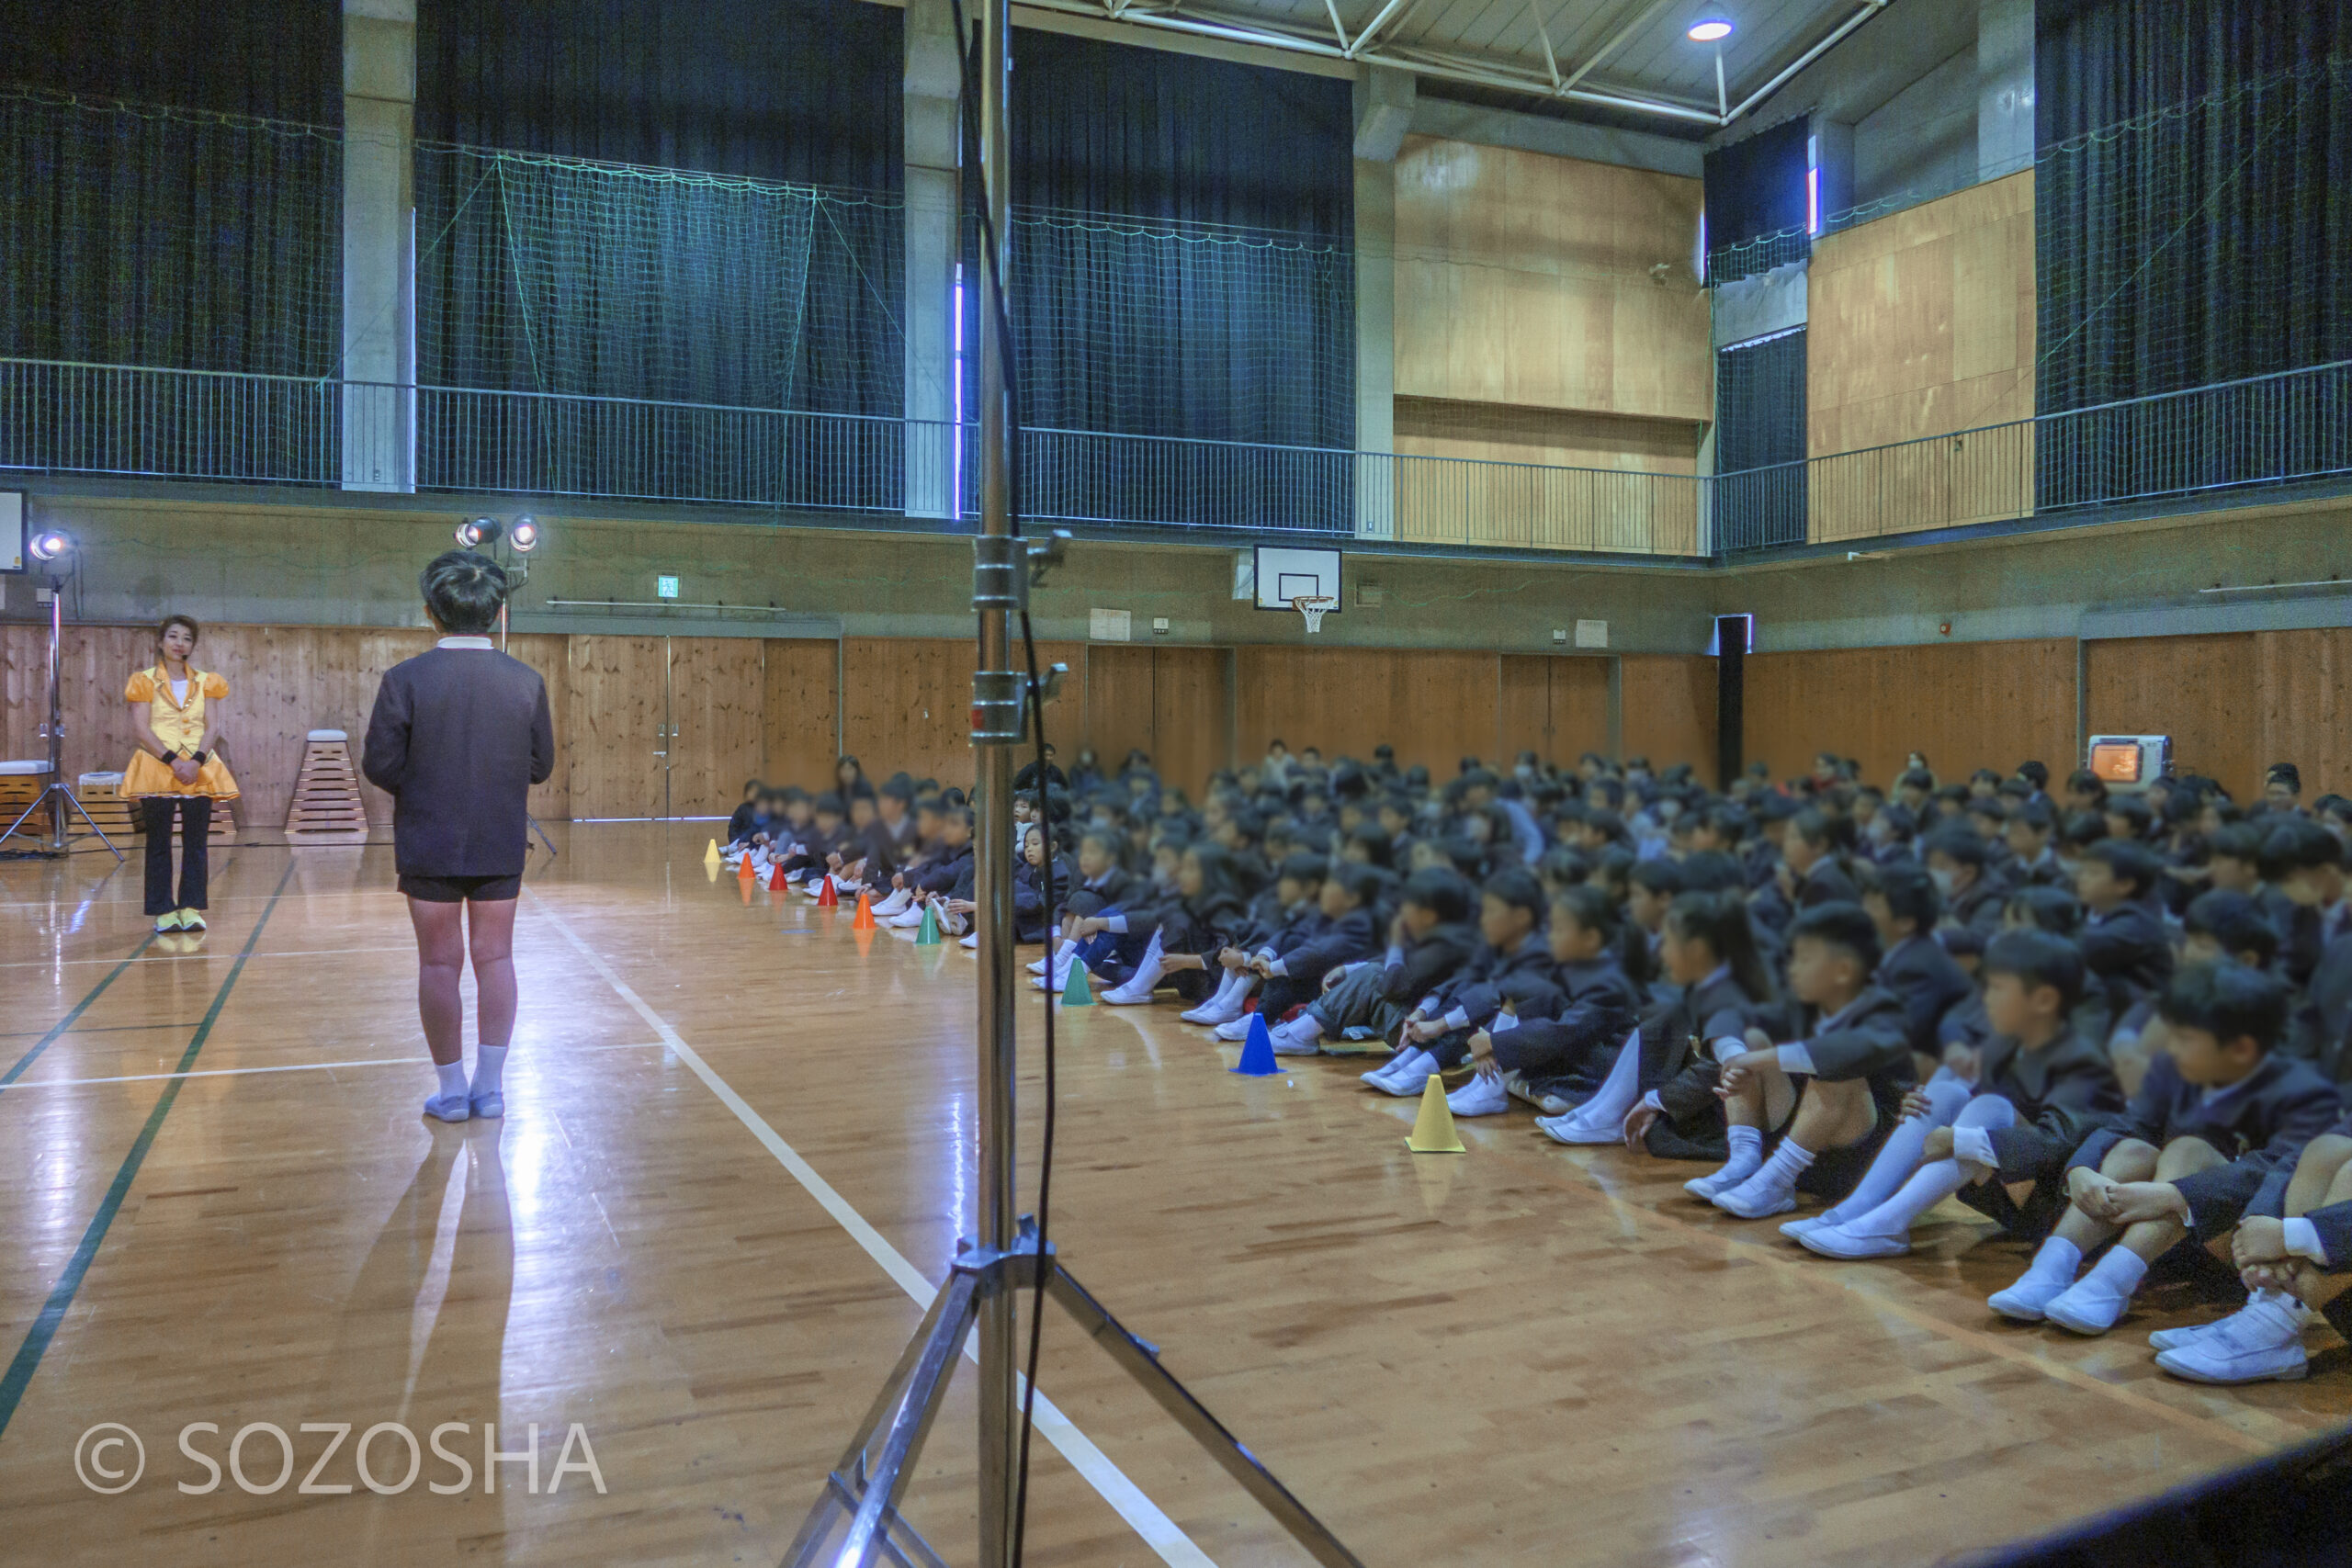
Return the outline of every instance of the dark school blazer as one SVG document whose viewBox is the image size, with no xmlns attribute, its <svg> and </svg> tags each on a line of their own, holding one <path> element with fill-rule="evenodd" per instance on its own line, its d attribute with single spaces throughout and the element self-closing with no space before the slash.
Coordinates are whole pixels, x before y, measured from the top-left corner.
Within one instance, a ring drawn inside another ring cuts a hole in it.
<svg viewBox="0 0 2352 1568">
<path fill-rule="evenodd" d="M 2230 1162 L 2173 1181 L 2187 1200 L 2200 1240 L 2227 1229 L 2256 1197 L 2272 1171 L 2291 1163 L 2305 1143 L 2333 1126 L 2343 1111 L 2337 1089 L 2307 1065 L 2273 1052 L 2245 1079 L 2209 1104 L 2204 1088 L 2182 1080 L 2170 1055 L 2157 1055 L 2122 1117 L 2087 1137 L 2068 1162 L 2068 1168 L 2097 1166 L 2121 1141 L 2132 1137 L 2161 1147 L 2182 1136 L 2197 1135 L 2231 1158 Z"/>
<path fill-rule="evenodd" d="M 1952 1006 L 1972 994 L 1973 985 L 1950 954 L 1930 934 L 1915 934 L 1884 953 L 1874 979 L 1877 985 L 1894 993 L 1904 1004 L 1907 1032 L 1912 1050 L 1931 1056 L 1939 1055 L 1939 1026 Z"/>
<path fill-rule="evenodd" d="M 1998 1158 L 1997 1178 L 2007 1184 L 2064 1174 L 2072 1155 L 2091 1134 L 2120 1121 L 2127 1100 L 2105 1049 L 2071 1030 L 2038 1051 L 2026 1051 L 2011 1037 L 1996 1035 L 1988 1040 L 1980 1054 L 1978 1079 L 1972 1097 L 1997 1094 L 2016 1110 L 2018 1120 L 2011 1127 L 1988 1131 L 1988 1138 Z"/>
<path fill-rule="evenodd" d="M 370 781 L 394 796 L 395 864 L 401 874 L 441 877 L 514 875 L 523 871 L 527 854 L 527 788 L 550 777 L 556 758 L 550 712 L 544 682 L 528 665 L 492 648 L 435 648 L 391 667 L 380 682 L 363 748 L 362 771 Z"/>
</svg>

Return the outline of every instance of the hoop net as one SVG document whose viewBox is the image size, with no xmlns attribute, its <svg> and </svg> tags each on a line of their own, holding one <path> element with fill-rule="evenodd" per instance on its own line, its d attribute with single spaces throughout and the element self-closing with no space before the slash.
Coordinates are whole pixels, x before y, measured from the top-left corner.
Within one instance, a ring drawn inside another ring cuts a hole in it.
<svg viewBox="0 0 2352 1568">
<path fill-rule="evenodd" d="M 1323 615 L 1338 606 L 1338 599 L 1329 596 L 1301 595 L 1291 598 L 1290 603 L 1305 618 L 1306 631 L 1310 636 L 1318 632 Z"/>
</svg>

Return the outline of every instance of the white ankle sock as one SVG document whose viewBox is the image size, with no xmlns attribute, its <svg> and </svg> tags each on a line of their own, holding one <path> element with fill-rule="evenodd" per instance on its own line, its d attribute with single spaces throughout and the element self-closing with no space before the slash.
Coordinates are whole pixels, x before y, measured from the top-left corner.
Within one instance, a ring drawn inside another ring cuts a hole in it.
<svg viewBox="0 0 2352 1568">
<path fill-rule="evenodd" d="M 1728 1158 L 1713 1179 L 1721 1191 L 1745 1181 L 1761 1168 L 1764 1163 L 1761 1132 L 1754 1127 L 1736 1123 L 1727 1127 Z"/>
<path fill-rule="evenodd" d="M 458 1062 L 446 1065 L 435 1065 L 439 1080 L 439 1092 L 442 1097 L 467 1098 L 469 1087 L 462 1059 Z"/>
<path fill-rule="evenodd" d="M 503 1068 L 509 1048 L 484 1045 L 478 1048 L 477 1062 L 469 1091 L 475 1097 L 502 1092 Z"/>
<path fill-rule="evenodd" d="M 1815 1161 L 1815 1156 L 1791 1138 L 1785 1138 L 1769 1160 L 1765 1161 L 1752 1181 L 1769 1183 L 1784 1195 L 1793 1193 L 1799 1178 Z"/>
<path fill-rule="evenodd" d="M 2082 1262 L 2082 1253 L 2075 1245 L 2063 1237 L 2052 1235 L 2044 1241 L 2035 1254 L 2027 1271 L 2027 1277 L 2038 1276 L 2071 1282 L 2077 1277 Z"/>
<path fill-rule="evenodd" d="M 2118 1245 L 2111 1248 L 2079 1283 L 2079 1287 L 2092 1287 L 2127 1303 L 2138 1288 L 2147 1270 L 2148 1263 L 2127 1247 Z"/>
<path fill-rule="evenodd" d="M 1860 1236 L 1899 1238 L 1905 1235 L 1919 1215 L 1966 1185 L 1972 1171 L 1956 1160 L 1947 1159 L 1924 1165 L 1893 1196 L 1860 1216 L 1841 1224 L 1846 1233 Z"/>
<path fill-rule="evenodd" d="M 1639 1069 L 1642 1046 L 1640 1031 L 1636 1028 L 1623 1045 L 1601 1089 L 1574 1112 L 1586 1126 L 1599 1126 L 1622 1123 L 1640 1098 Z"/>
</svg>

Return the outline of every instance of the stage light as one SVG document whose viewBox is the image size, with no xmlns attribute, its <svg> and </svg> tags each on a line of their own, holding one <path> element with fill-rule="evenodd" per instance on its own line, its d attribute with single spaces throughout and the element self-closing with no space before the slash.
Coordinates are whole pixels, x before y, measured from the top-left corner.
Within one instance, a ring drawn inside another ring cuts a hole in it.
<svg viewBox="0 0 2352 1568">
<path fill-rule="evenodd" d="M 475 549 L 486 544 L 494 542 L 503 531 L 503 525 L 496 519 L 489 517 L 477 517 L 460 523 L 455 532 L 456 542 L 461 548 Z"/>
<path fill-rule="evenodd" d="M 1734 30 L 1731 23 L 1724 20 L 1712 19 L 1702 21 L 1692 26 L 1688 31 L 1687 36 L 1690 40 L 1700 42 L 1713 42 L 1727 38 Z"/>
<path fill-rule="evenodd" d="M 28 547 L 33 559 L 45 562 L 56 560 L 71 553 L 74 545 L 70 536 L 57 530 L 46 530 L 32 537 Z"/>
<path fill-rule="evenodd" d="M 507 529 L 507 536 L 514 549 L 519 553 L 527 553 L 536 547 L 541 538 L 539 526 L 532 517 L 526 515 L 516 518 Z"/>
</svg>

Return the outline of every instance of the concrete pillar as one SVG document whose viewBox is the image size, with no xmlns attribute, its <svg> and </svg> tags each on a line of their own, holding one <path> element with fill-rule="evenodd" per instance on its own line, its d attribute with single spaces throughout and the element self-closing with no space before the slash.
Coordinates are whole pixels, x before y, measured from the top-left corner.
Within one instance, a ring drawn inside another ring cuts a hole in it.
<svg viewBox="0 0 2352 1568">
<path fill-rule="evenodd" d="M 1986 180 L 2028 167 L 2035 156 L 2035 0 L 1980 0 L 1977 55 L 1978 97 L 1978 178 Z"/>
<path fill-rule="evenodd" d="M 958 132 L 956 103 L 960 73 L 950 0 L 907 0 L 904 25 L 903 128 L 904 161 L 904 330 L 905 508 L 908 516 L 939 518 L 956 515 L 955 465 L 954 281 L 958 248 Z"/>
<path fill-rule="evenodd" d="M 1355 83 L 1354 229 L 1356 331 L 1356 451 L 1365 454 L 1393 454 L 1395 381 L 1395 162 L 1412 116 L 1416 95 L 1415 77 L 1408 71 L 1371 66 Z M 1374 455 L 1356 461 L 1356 536 L 1385 539 L 1396 537 L 1396 463 L 1391 458 Z"/>
<path fill-rule="evenodd" d="M 345 118 L 343 270 L 343 377 L 342 484 L 347 490 L 409 491 L 414 490 L 414 205 L 413 163 L 415 67 L 415 0 L 345 0 Z"/>
</svg>

